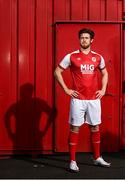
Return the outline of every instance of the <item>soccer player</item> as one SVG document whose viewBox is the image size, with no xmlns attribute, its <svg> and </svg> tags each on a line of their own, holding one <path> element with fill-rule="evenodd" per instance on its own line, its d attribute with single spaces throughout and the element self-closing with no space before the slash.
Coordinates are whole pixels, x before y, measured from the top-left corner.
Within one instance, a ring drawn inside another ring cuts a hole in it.
<svg viewBox="0 0 125 180">
<path fill-rule="evenodd" d="M 99 54 L 91 50 L 91 45 L 93 41 L 95 34 L 93 30 L 84 28 L 78 32 L 78 34 L 80 45 L 80 49 L 68 54 L 64 57 L 56 68 L 54 74 L 58 82 L 61 86 L 64 91 L 67 95 L 71 96 L 70 108 L 69 121 L 70 124 L 69 143 L 70 162 L 69 166 L 70 170 L 74 172 L 78 172 L 79 168 L 76 162 L 76 149 L 78 141 L 78 137 L 80 126 L 86 123 L 90 126 L 91 134 L 91 139 L 93 151 L 93 161 L 94 165 L 104 166 L 106 167 L 110 167 L 110 163 L 106 162 L 100 155 L 100 134 L 99 125 L 101 122 L 101 109 L 100 100 L 105 94 L 108 81 L 108 73 L 105 66 L 105 62 L 103 57 Z M 73 85 L 72 89 L 68 88 L 63 78 L 62 73 L 68 67 L 70 68 L 71 74 L 73 81 Z M 97 76 L 98 70 L 99 69 L 102 75 L 102 85 L 101 89 L 98 89 L 98 80 Z"/>
</svg>

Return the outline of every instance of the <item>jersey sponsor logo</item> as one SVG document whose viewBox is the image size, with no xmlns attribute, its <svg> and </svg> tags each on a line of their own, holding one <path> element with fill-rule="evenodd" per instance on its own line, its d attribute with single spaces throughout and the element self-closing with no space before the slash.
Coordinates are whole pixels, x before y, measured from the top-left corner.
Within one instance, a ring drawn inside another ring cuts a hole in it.
<svg viewBox="0 0 125 180">
<path fill-rule="evenodd" d="M 95 69 L 93 64 L 86 64 L 82 65 L 81 63 L 80 69 L 82 74 L 93 74 L 94 70 Z"/>
</svg>

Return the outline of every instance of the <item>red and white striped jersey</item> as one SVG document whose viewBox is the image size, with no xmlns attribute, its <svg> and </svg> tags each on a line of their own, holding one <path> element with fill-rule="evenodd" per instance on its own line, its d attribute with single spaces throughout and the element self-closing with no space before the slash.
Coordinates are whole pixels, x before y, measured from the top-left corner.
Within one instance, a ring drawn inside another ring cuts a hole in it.
<svg viewBox="0 0 125 180">
<path fill-rule="evenodd" d="M 70 69 L 73 81 L 73 85 L 72 89 L 78 91 L 79 93 L 78 99 L 87 100 L 92 100 L 96 99 L 96 95 L 95 93 L 98 89 L 98 81 L 97 70 L 99 69 L 101 70 L 105 68 L 105 62 L 103 57 L 99 54 L 93 51 L 91 51 L 87 54 L 85 54 L 79 50 L 78 50 L 66 55 L 59 64 L 59 67 L 63 69 L 65 69 L 69 67 Z"/>
</svg>

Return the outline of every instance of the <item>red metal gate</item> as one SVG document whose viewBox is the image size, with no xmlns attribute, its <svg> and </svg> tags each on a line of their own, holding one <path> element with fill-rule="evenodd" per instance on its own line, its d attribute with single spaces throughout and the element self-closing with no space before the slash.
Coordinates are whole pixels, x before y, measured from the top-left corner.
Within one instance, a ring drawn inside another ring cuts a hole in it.
<svg viewBox="0 0 125 180">
<path fill-rule="evenodd" d="M 95 32 L 95 38 L 92 47 L 93 50 L 103 55 L 106 62 L 107 69 L 109 73 L 109 81 L 106 95 L 102 100 L 102 123 L 100 127 L 101 129 L 101 145 L 102 151 L 107 151 L 109 152 L 118 151 L 120 147 L 119 145 L 120 141 L 120 125 L 119 127 L 120 121 L 120 93 L 121 95 L 120 89 L 121 85 L 120 84 L 120 67 L 121 58 L 120 54 L 121 50 L 120 51 L 121 45 L 121 24 L 115 23 L 69 23 L 71 24 L 65 23 L 57 23 L 56 26 L 56 66 L 62 58 L 68 53 L 73 51 L 79 48 L 78 36 L 77 35 L 78 30 L 84 27 L 92 28 Z M 61 152 L 68 151 L 68 135 L 69 129 L 68 120 L 69 102 L 70 98 L 66 95 L 64 93 L 58 84 L 56 82 L 56 107 L 58 112 L 55 129 L 56 129 L 56 140 L 55 138 L 56 146 L 56 151 Z M 89 126 L 85 125 L 81 127 L 78 147 L 78 151 L 83 151 L 87 152 L 91 151 L 90 138 L 90 132 L 88 127 Z M 64 74 L 64 78 L 69 87 L 71 85 L 71 79 L 69 69 Z"/>
</svg>

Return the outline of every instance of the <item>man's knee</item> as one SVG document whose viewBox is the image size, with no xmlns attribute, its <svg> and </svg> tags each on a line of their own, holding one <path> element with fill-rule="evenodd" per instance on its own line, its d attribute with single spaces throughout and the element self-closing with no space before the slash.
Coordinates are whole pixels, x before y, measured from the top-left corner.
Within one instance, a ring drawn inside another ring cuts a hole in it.
<svg viewBox="0 0 125 180">
<path fill-rule="evenodd" d="M 91 127 L 91 131 L 94 132 L 99 131 L 99 125 L 94 125 L 96 126 L 89 126 Z"/>
<path fill-rule="evenodd" d="M 78 126 L 70 125 L 70 130 L 74 132 L 79 132 L 79 128 L 81 127 Z"/>
</svg>

